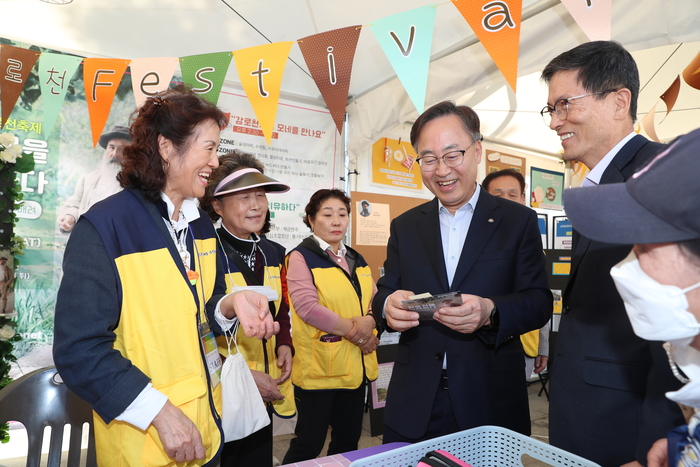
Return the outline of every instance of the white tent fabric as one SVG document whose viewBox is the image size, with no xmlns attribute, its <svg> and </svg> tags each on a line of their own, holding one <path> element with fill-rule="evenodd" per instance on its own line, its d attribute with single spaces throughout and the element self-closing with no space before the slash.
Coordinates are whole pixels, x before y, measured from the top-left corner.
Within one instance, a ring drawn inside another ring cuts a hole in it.
<svg viewBox="0 0 700 467">
<path fill-rule="evenodd" d="M 35 0 L 0 0 L 0 15 L 3 19 L 1 36 L 23 42 L 92 57 L 136 58 L 181 56 L 241 49 L 271 42 L 293 41 L 309 35 L 352 25 L 369 25 L 373 20 L 428 4 L 425 0 L 382 1 L 370 0 L 155 0 L 77 0 L 65 5 L 54 5 Z M 546 102 L 546 91 L 535 74 L 554 56 L 587 40 L 559 0 L 524 0 L 519 61 L 519 79 L 517 96 L 511 92 L 491 59 L 454 6 L 448 3 L 438 4 L 427 93 L 426 106 L 447 98 L 473 106 L 482 115 L 484 134 L 551 153 L 559 150 L 557 138 L 540 122 L 539 111 Z M 696 0 L 613 0 L 612 38 L 622 43 L 638 57 L 644 88 L 640 98 L 640 114 L 649 110 L 699 49 L 698 45 L 684 44 L 675 55 L 676 44 L 700 41 L 700 3 Z M 350 154 L 354 157 L 367 151 L 377 138 L 398 125 L 416 118 L 417 113 L 376 40 L 368 29 L 360 35 L 350 88 L 348 141 Z M 282 84 L 282 98 L 323 105 L 318 89 L 309 74 L 298 47 L 293 47 Z M 683 88 L 677 106 L 695 110 L 678 110 L 676 119 L 669 117 L 659 129 L 659 136 L 666 139 L 700 126 L 700 98 Z M 233 62 L 226 80 L 230 86 L 239 81 Z M 641 51 L 663 46 L 648 53 Z M 670 54 L 675 58 L 664 65 Z"/>
</svg>

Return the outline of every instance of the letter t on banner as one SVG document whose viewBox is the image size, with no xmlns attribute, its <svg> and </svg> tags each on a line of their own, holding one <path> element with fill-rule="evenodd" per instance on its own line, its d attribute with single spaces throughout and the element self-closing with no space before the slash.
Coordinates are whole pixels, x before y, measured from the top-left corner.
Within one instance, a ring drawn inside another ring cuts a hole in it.
<svg viewBox="0 0 700 467">
<path fill-rule="evenodd" d="M 131 60 L 117 59 L 85 58 L 83 69 L 86 98 L 90 119 L 93 142 L 95 148 L 110 113 L 112 103 L 120 82 Z"/>
<path fill-rule="evenodd" d="M 235 51 L 234 56 L 241 84 L 253 108 L 268 146 L 271 144 L 281 88 L 281 84 L 286 64 L 293 41 L 267 44 Z"/>
<path fill-rule="evenodd" d="M 451 0 L 458 9 L 504 76 L 514 92 L 516 91 L 517 73 L 522 9 L 522 0 L 501 0 L 497 1 L 483 0 Z"/>
<path fill-rule="evenodd" d="M 9 117 L 22 90 L 29 74 L 39 57 L 40 52 L 32 50 L 6 45 L 2 45 L 0 51 L 0 95 L 2 108 L 2 112 L 0 118 L 0 127 L 4 126 L 5 122 Z"/>
<path fill-rule="evenodd" d="M 339 133 L 342 133 L 345 111 L 347 104 L 350 81 L 354 57 L 362 25 L 357 25 L 325 32 L 299 39 L 298 44 L 311 74 L 327 105 Z"/>
</svg>

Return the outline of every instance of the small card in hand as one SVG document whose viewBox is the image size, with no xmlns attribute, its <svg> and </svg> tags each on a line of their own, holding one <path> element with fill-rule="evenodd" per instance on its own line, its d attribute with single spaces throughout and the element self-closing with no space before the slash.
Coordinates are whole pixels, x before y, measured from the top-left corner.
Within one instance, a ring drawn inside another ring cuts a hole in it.
<svg viewBox="0 0 700 467">
<path fill-rule="evenodd" d="M 427 293 L 409 297 L 409 300 L 402 301 L 402 305 L 405 309 L 419 313 L 419 320 L 433 319 L 433 315 L 438 309 L 442 308 L 459 306 L 463 303 L 460 291 L 455 291 L 442 294 L 434 295 Z"/>
</svg>

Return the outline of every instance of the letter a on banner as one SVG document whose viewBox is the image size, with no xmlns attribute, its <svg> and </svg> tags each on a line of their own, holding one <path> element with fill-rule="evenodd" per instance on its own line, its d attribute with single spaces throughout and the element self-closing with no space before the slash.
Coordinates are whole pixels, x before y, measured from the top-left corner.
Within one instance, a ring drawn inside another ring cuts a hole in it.
<svg viewBox="0 0 700 467">
<path fill-rule="evenodd" d="M 93 146 L 96 147 L 109 115 L 114 97 L 124 73 L 129 64 L 130 60 L 116 59 L 85 58 L 83 69 L 86 98 L 90 119 L 93 142 Z"/>
<path fill-rule="evenodd" d="M 0 118 L 0 127 L 4 126 L 5 122 L 9 117 L 22 90 L 28 76 L 39 56 L 40 52 L 22 48 L 6 45 L 2 45 L 0 51 L 0 95 L 2 111 Z"/>
<path fill-rule="evenodd" d="M 306 37 L 298 40 L 298 44 L 311 74 L 327 105 L 339 133 L 342 133 L 342 129 L 347 101 L 353 62 L 357 44 L 361 29 L 361 25 L 357 25 L 329 31 Z"/>
<path fill-rule="evenodd" d="M 213 53 L 181 57 L 180 66 L 183 80 L 185 84 L 191 86 L 192 90 L 203 98 L 215 105 L 217 104 L 222 86 L 232 59 L 231 52 Z"/>
<path fill-rule="evenodd" d="M 51 53 L 42 53 L 39 62 L 39 78 L 44 110 L 43 111 L 43 134 L 47 139 L 50 135 L 63 104 L 70 81 L 83 59 L 72 55 L 57 54 Z"/>
<path fill-rule="evenodd" d="M 516 90 L 517 74 L 522 6 L 522 0 L 502 0 L 498 1 L 482 0 L 451 0 L 460 12 L 492 58 L 515 93 Z"/>
<path fill-rule="evenodd" d="M 135 59 L 131 61 L 130 67 L 132 82 L 132 87 L 137 107 L 141 107 L 147 98 L 167 89 L 169 85 L 176 68 L 179 64 L 179 59 L 175 57 L 165 57 L 161 58 L 147 58 Z"/>
<path fill-rule="evenodd" d="M 611 38 L 611 6 L 612 0 L 561 0 L 567 9 L 569 13 L 589 39 L 591 41 L 604 40 L 609 41 Z"/>
<path fill-rule="evenodd" d="M 278 105 L 282 79 L 287 59 L 293 42 L 289 41 L 268 44 L 235 51 L 234 56 L 240 80 L 248 99 L 252 106 L 268 145 L 268 147 L 271 143 Z"/>
<path fill-rule="evenodd" d="M 374 21 L 371 28 L 401 82 L 419 113 L 422 113 L 424 109 L 431 49 L 436 9 L 435 5 L 430 5 L 397 14 Z"/>
</svg>

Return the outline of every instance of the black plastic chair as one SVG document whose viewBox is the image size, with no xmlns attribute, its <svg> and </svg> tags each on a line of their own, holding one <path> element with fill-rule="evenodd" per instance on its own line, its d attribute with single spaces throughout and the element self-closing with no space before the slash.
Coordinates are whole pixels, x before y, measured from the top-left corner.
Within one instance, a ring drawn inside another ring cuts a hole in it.
<svg viewBox="0 0 700 467">
<path fill-rule="evenodd" d="M 71 426 L 67 466 L 80 466 L 82 432 L 84 423 L 89 423 L 89 438 L 86 463 L 88 467 L 96 466 L 95 446 L 92 409 L 90 405 L 77 396 L 64 385 L 54 366 L 34 371 L 14 381 L 0 391 L 0 422 L 15 421 L 21 422 L 26 429 L 28 440 L 27 467 L 36 467 L 40 466 L 43 433 L 46 426 L 51 426 L 51 432 L 47 467 L 59 467 L 61 463 L 63 433 L 65 424 Z"/>
</svg>

